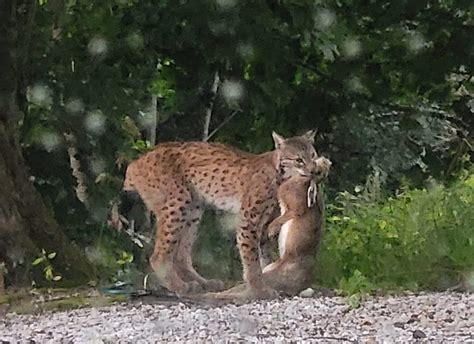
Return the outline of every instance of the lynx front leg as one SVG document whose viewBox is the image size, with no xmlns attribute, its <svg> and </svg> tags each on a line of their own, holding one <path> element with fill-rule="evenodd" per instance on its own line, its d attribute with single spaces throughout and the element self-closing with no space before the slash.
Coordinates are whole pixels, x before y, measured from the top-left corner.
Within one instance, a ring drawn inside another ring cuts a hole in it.
<svg viewBox="0 0 474 344">
<path fill-rule="evenodd" d="M 272 253 L 277 248 L 276 244 L 274 240 L 270 240 L 268 235 L 267 235 L 269 223 L 273 222 L 272 219 L 274 219 L 280 215 L 280 209 L 276 206 L 273 213 L 263 227 L 263 231 L 260 237 L 260 260 L 261 268 L 263 269 L 272 262 Z"/>
<path fill-rule="evenodd" d="M 243 267 L 243 276 L 247 286 L 246 290 L 243 297 L 260 299 L 277 297 L 276 291 L 265 286 L 262 276 L 262 271 L 259 256 L 259 239 L 261 229 L 259 226 L 262 216 L 265 212 L 265 208 L 254 205 L 248 210 L 244 210 L 242 216 L 243 219 L 237 235 L 237 242 Z"/>
</svg>

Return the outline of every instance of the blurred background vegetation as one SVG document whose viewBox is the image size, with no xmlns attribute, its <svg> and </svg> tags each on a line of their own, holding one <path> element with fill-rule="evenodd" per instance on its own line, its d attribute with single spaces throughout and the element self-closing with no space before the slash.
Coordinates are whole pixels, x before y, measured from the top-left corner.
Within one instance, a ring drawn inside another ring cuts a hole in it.
<svg viewBox="0 0 474 344">
<path fill-rule="evenodd" d="M 4 130 L 17 137 L 31 181 L 68 242 L 73 242 L 87 257 L 96 272 L 86 277 L 95 281 L 98 271 L 104 284 L 147 270 L 149 246 L 141 235 L 152 237 L 152 221 L 139 206 L 128 210 L 136 220 L 133 233 L 113 232 L 106 224 L 108 209 L 119 192 L 127 163 L 159 142 L 170 140 L 207 140 L 227 143 L 255 153 L 272 149 L 271 130 L 290 136 L 309 128 L 318 128 L 316 149 L 334 162 L 325 190 L 327 211 L 326 231 L 315 274 L 317 284 L 353 293 L 384 288 L 447 288 L 474 279 L 474 181 L 473 172 L 474 80 L 472 75 L 474 56 L 472 1 L 462 0 L 361 1 L 357 0 L 288 0 L 262 1 L 216 0 L 117 0 L 97 1 L 75 0 L 5 1 L 14 69 L 15 99 L 23 115 Z M 208 276 L 240 279 L 240 265 L 231 233 L 232 218 L 207 214 L 196 247 L 197 267 Z M 7 264 L 6 284 L 17 285 L 32 275 L 39 284 L 44 277 L 30 264 L 43 248 L 60 255 L 50 261 L 53 266 L 64 258 L 62 248 L 45 239 L 29 250 L 11 249 L 0 256 Z M 57 283 L 73 282 L 73 276 L 67 276 Z M 54 272 L 65 274 L 59 265 Z"/>
</svg>

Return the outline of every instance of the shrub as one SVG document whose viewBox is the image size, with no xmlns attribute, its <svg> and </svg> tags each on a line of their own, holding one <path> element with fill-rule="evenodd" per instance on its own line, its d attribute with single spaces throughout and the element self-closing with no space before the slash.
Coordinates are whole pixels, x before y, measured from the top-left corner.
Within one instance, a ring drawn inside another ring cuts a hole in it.
<svg viewBox="0 0 474 344">
<path fill-rule="evenodd" d="M 347 193 L 340 194 L 336 201 L 336 206 L 330 206 L 327 213 L 326 228 L 321 251 L 318 259 L 317 278 L 319 283 L 331 287 L 338 287 L 350 294 L 369 291 L 375 288 L 392 289 L 443 289 L 459 283 L 462 276 L 474 273 L 474 175 L 472 172 L 449 187 L 434 184 L 427 189 L 404 191 L 396 196 L 382 201 L 369 198 L 370 192 L 359 192 L 355 195 Z"/>
</svg>

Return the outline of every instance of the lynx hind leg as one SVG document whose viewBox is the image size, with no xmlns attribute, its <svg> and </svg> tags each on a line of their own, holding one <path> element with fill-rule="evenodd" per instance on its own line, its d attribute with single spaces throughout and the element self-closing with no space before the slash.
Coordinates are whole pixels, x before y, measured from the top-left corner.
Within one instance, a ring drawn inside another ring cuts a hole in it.
<svg viewBox="0 0 474 344">
<path fill-rule="evenodd" d="M 183 215 L 187 218 L 185 224 L 185 228 L 183 228 L 180 239 L 178 249 L 175 254 L 174 263 L 179 277 L 184 280 L 182 281 L 189 282 L 193 281 L 198 283 L 205 291 L 219 291 L 224 288 L 224 284 L 221 280 L 207 279 L 203 277 L 194 269 L 192 261 L 192 250 L 197 234 L 199 222 L 203 212 L 203 208 L 198 205 L 190 205 Z"/>
<path fill-rule="evenodd" d="M 174 194 L 170 194 L 162 205 L 156 207 L 155 212 L 158 218 L 154 251 L 150 259 L 150 264 L 160 284 L 172 292 L 180 294 L 188 294 L 200 292 L 201 288 L 199 283 L 193 280 L 185 282 L 179 275 L 176 269 L 174 262 L 178 249 L 181 236 L 186 227 L 186 203 L 190 203 L 191 197 L 190 191 L 178 186 L 177 190 L 178 196 Z M 195 222 L 200 222 L 198 217 Z"/>
</svg>

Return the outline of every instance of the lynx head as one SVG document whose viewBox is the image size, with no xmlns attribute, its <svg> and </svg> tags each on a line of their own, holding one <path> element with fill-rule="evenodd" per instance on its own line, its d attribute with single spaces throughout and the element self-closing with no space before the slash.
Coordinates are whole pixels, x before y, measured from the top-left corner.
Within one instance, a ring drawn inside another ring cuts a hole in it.
<svg viewBox="0 0 474 344">
<path fill-rule="evenodd" d="M 285 176 L 290 177 L 297 174 L 304 176 L 311 177 L 316 176 L 319 172 L 318 164 L 316 162 L 318 155 L 313 145 L 316 132 L 317 131 L 311 130 L 303 135 L 285 139 L 285 138 L 275 132 L 272 133 L 273 138 L 275 143 L 275 147 L 279 154 L 279 161 Z"/>
</svg>

